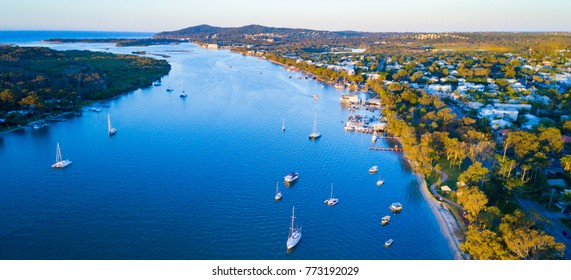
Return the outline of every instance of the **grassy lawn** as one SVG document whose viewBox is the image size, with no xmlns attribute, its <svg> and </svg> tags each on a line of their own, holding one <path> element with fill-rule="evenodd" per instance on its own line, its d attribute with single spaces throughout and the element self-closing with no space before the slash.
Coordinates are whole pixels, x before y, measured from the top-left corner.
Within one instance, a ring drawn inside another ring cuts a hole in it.
<svg viewBox="0 0 571 280">
<path fill-rule="evenodd" d="M 458 179 L 458 176 L 462 173 L 461 168 L 459 168 L 455 166 L 453 170 L 450 166 L 450 163 L 446 158 L 441 158 L 438 164 L 441 166 L 443 172 L 444 172 L 448 175 L 448 179 L 440 185 L 446 185 L 453 189 L 453 190 L 456 189 L 456 183 Z M 440 177 L 441 175 L 434 172 L 431 176 L 426 178 L 426 179 L 428 186 L 429 186 L 438 181 L 438 176 Z M 464 166 L 461 167 L 464 168 Z"/>
</svg>

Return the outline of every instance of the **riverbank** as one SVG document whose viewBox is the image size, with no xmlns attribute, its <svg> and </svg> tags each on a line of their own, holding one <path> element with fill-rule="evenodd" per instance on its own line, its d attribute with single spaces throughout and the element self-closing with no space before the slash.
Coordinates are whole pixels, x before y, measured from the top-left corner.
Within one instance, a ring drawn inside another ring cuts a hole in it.
<svg viewBox="0 0 571 280">
<path fill-rule="evenodd" d="M 448 208 L 447 208 L 433 196 L 429 193 L 427 185 L 422 175 L 416 173 L 417 183 L 425 200 L 426 200 L 438 221 L 443 233 L 448 241 L 450 246 L 453 250 L 455 259 L 460 260 L 470 259 L 460 250 L 460 244 L 463 238 L 458 222 Z"/>
</svg>

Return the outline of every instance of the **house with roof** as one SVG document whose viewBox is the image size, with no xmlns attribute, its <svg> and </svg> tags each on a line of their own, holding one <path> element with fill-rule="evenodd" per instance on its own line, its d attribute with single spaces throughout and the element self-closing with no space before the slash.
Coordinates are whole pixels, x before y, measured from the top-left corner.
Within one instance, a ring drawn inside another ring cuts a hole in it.
<svg viewBox="0 0 571 280">
<path fill-rule="evenodd" d="M 522 128 L 527 130 L 531 130 L 531 129 L 539 124 L 540 120 L 541 119 L 534 115 L 528 113 L 523 116 L 526 118 L 526 121 L 524 125 L 522 125 Z"/>
</svg>

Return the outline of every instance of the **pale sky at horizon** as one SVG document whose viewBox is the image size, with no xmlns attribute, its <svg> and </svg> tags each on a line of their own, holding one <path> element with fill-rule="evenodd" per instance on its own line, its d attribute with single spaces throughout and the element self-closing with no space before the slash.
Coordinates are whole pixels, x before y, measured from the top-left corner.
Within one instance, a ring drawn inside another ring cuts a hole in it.
<svg viewBox="0 0 571 280">
<path fill-rule="evenodd" d="M 3 0 L 0 11 L 0 30 L 79 30 L 102 31 L 134 31 L 155 32 L 176 30 L 201 24 L 230 27 L 257 24 L 275 27 L 304 28 L 335 31 L 344 30 L 383 32 L 438 32 L 461 31 L 571 31 L 571 0 L 481 0 L 477 1 L 455 0 L 291 0 L 284 1 L 266 0 L 240 0 L 236 1 L 222 0 L 201 1 L 169 0 L 99 0 L 95 1 L 75 0 Z"/>
</svg>

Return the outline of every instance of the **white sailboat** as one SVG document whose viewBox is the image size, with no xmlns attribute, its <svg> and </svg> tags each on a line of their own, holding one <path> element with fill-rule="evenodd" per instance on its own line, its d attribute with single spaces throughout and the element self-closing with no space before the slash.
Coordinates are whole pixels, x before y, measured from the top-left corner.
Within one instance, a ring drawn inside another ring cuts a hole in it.
<svg viewBox="0 0 571 280">
<path fill-rule="evenodd" d="M 337 199 L 339 198 L 333 198 L 332 194 L 333 192 L 333 184 L 331 184 L 331 191 L 330 198 L 324 201 L 324 203 L 328 205 L 329 206 L 333 206 L 337 204 L 339 200 Z"/>
<path fill-rule="evenodd" d="M 378 180 L 376 183 L 377 186 L 382 186 L 384 183 L 384 181 L 380 176 Z"/>
<path fill-rule="evenodd" d="M 62 157 L 60 149 L 59 142 L 57 143 L 56 154 L 56 162 L 51 166 L 54 168 L 63 168 L 67 166 L 72 163 L 70 160 L 64 160 Z"/>
<path fill-rule="evenodd" d="M 321 134 L 317 131 L 316 124 L 316 112 L 315 115 L 313 130 L 311 134 L 309 135 L 309 139 L 311 140 L 315 140 L 320 137 L 321 137 Z"/>
<path fill-rule="evenodd" d="M 286 118 L 282 117 L 282 132 L 285 132 L 285 128 L 286 130 L 285 125 L 285 119 Z"/>
<path fill-rule="evenodd" d="M 282 193 L 283 192 L 279 191 L 278 186 L 278 182 L 276 182 L 276 190 L 275 199 L 276 201 L 281 199 L 282 197 Z"/>
<path fill-rule="evenodd" d="M 108 135 L 111 136 L 117 133 L 117 129 L 112 127 L 110 119 L 110 115 L 108 113 Z"/>
<path fill-rule="evenodd" d="M 294 228 L 294 219 L 295 221 L 294 208 L 296 207 L 292 207 L 292 219 L 290 229 L 288 236 L 287 244 L 287 249 L 290 249 L 297 245 L 302 237 L 301 228 Z"/>
</svg>

